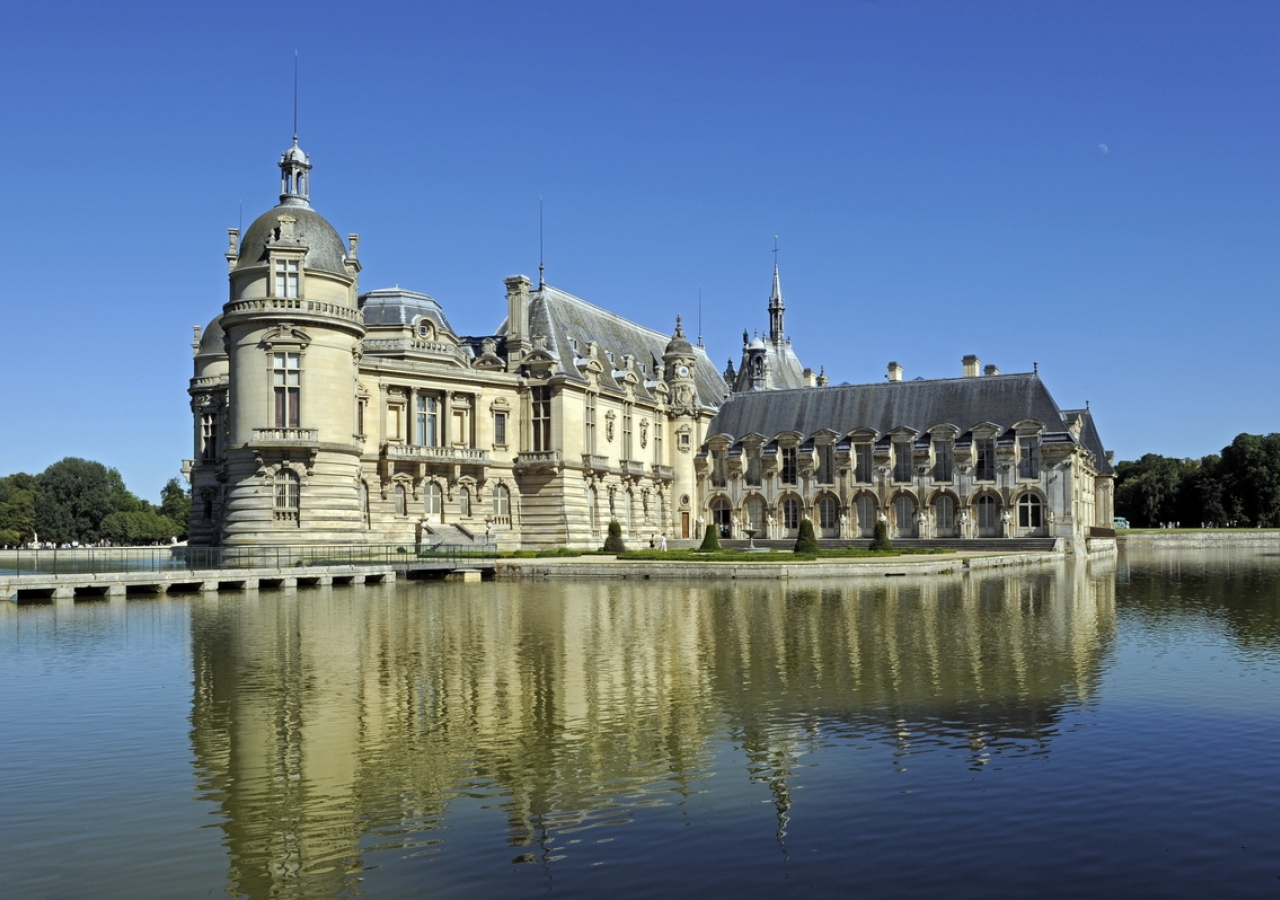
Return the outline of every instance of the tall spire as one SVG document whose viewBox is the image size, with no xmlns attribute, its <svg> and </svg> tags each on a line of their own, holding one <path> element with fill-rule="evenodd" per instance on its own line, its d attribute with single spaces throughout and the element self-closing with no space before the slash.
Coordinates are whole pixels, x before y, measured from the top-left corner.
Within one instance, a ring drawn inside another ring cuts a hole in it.
<svg viewBox="0 0 1280 900">
<path fill-rule="evenodd" d="M 784 339 L 784 319 L 785 305 L 780 286 L 780 279 L 777 255 L 778 253 L 777 237 L 775 234 L 775 243 L 774 252 L 775 260 L 772 289 L 768 308 L 770 319 L 770 338 L 775 344 Z"/>
<path fill-rule="evenodd" d="M 295 71 L 293 105 L 293 144 L 282 156 L 279 165 L 281 172 L 281 184 L 280 203 L 284 205 L 309 206 L 309 172 L 312 167 L 307 154 L 298 145 L 298 54 L 295 49 Z"/>
</svg>

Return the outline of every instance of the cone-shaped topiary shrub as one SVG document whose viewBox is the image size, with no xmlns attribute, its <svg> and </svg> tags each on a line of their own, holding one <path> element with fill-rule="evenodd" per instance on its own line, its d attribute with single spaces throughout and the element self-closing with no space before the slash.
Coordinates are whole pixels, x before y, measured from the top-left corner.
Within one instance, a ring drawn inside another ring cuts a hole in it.
<svg viewBox="0 0 1280 900">
<path fill-rule="evenodd" d="M 887 524 L 884 520 L 878 520 L 875 526 L 873 538 L 870 545 L 870 550 L 889 551 L 894 550 L 892 542 L 889 538 Z"/>
<path fill-rule="evenodd" d="M 719 540 L 717 527 L 713 524 L 708 524 L 701 544 L 698 550 L 710 552 L 720 551 L 721 547 Z"/>
<path fill-rule="evenodd" d="M 608 527 L 607 536 L 602 549 L 606 552 L 615 553 L 620 553 L 625 551 L 626 547 L 622 537 L 622 530 L 620 524 L 615 520 L 610 520 Z"/>
<path fill-rule="evenodd" d="M 795 554 L 816 554 L 819 546 L 811 520 L 805 518 L 800 521 L 798 535 L 794 549 Z"/>
</svg>

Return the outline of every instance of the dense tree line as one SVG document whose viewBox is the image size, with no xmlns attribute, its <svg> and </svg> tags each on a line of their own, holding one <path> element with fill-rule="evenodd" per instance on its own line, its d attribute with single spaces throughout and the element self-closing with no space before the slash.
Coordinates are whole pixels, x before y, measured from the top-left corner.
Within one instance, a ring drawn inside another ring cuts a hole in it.
<svg viewBox="0 0 1280 900">
<path fill-rule="evenodd" d="M 1127 518 L 1132 527 L 1154 527 L 1169 523 L 1180 523 L 1182 527 L 1199 527 L 1210 524 L 1220 527 L 1280 527 L 1280 434 L 1262 435 L 1239 434 L 1219 455 L 1210 455 L 1198 460 L 1169 458 L 1150 453 L 1135 461 L 1123 461 L 1116 466 L 1115 514 Z"/>
<path fill-rule="evenodd" d="M 74 543 L 91 544 L 106 541 L 118 546 L 185 538 L 191 503 L 188 491 L 174 477 L 165 486 L 158 506 L 136 497 L 127 489 L 118 471 L 93 461 L 69 457 L 49 466 L 37 475 L 18 473 L 0 478 L 0 546 L 13 546 L 37 541 L 58 545 Z"/>
</svg>

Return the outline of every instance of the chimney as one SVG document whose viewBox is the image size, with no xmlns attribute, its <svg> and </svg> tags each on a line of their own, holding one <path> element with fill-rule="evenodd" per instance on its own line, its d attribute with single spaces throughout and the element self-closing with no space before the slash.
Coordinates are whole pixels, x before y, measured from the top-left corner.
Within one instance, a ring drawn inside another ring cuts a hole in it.
<svg viewBox="0 0 1280 900">
<path fill-rule="evenodd" d="M 979 374 L 980 361 L 977 355 L 965 355 L 962 360 L 964 377 L 977 377 Z"/>
<path fill-rule="evenodd" d="M 516 275 L 504 279 L 507 290 L 508 311 L 507 330 L 508 371 L 516 371 L 522 358 L 529 350 L 528 315 L 530 279 L 523 275 Z"/>
<path fill-rule="evenodd" d="M 995 376 L 1000 374 L 1000 371 L 996 365 L 992 364 L 989 364 L 984 367 L 984 376 Z"/>
<path fill-rule="evenodd" d="M 803 383 L 804 387 L 816 387 L 816 375 L 811 368 L 805 368 L 803 372 Z"/>
<path fill-rule="evenodd" d="M 888 364 L 888 380 L 892 382 L 898 382 L 902 381 L 903 369 L 896 361 L 893 361 Z"/>
</svg>

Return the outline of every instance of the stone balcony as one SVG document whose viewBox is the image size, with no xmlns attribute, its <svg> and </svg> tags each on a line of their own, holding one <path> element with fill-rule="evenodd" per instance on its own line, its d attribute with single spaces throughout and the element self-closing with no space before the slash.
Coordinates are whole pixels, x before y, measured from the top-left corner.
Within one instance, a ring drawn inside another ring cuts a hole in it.
<svg viewBox="0 0 1280 900">
<path fill-rule="evenodd" d="M 456 447 L 434 447 L 393 443 L 383 444 L 383 456 L 390 460 L 411 461 L 457 465 L 474 465 L 487 466 L 491 463 L 488 451 L 484 449 Z"/>
<path fill-rule="evenodd" d="M 558 470 L 564 466 L 564 461 L 559 450 L 551 450 L 549 451 L 536 451 L 519 453 L 516 457 L 514 463 L 514 468 L 532 471 L 541 470 L 554 471 Z"/>
<path fill-rule="evenodd" d="M 254 428 L 252 441 L 253 445 L 314 446 L 318 445 L 318 430 L 309 428 Z"/>
<path fill-rule="evenodd" d="M 609 459 L 608 456 L 597 454 L 583 454 L 582 459 L 582 468 L 598 472 L 607 473 L 610 469 Z"/>
<path fill-rule="evenodd" d="M 622 460 L 621 466 L 624 475 L 635 478 L 644 477 L 646 468 L 644 462 L 633 460 Z"/>
<path fill-rule="evenodd" d="M 673 467 L 664 465 L 654 464 L 652 468 L 654 477 L 664 481 L 674 481 L 674 471 Z"/>
</svg>

